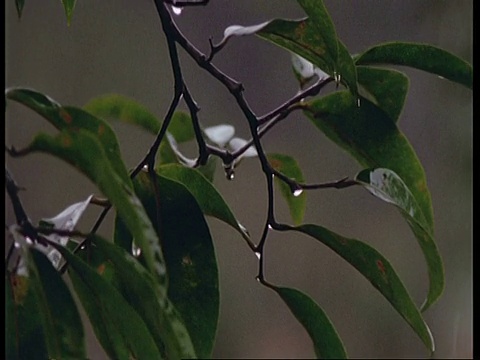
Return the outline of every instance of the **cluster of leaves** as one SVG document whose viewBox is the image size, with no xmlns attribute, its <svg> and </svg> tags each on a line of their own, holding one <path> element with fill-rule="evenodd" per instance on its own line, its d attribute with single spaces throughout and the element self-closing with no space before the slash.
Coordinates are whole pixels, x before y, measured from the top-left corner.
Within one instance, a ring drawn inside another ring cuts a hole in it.
<svg viewBox="0 0 480 360">
<path fill-rule="evenodd" d="M 8 227 L 13 244 L 6 261 L 6 341 L 8 358 L 86 358 L 84 329 L 71 290 L 75 293 L 89 318 L 97 338 L 109 356 L 116 359 L 207 358 L 211 356 L 215 339 L 219 305 L 218 272 L 214 246 L 205 216 L 217 218 L 235 229 L 259 258 L 258 281 L 277 293 L 310 335 L 316 356 L 324 358 L 345 358 L 347 353 L 332 323 L 317 303 L 299 290 L 274 285 L 266 281 L 263 271 L 264 245 L 271 230 L 300 232 L 324 244 L 348 262 L 376 288 L 413 329 L 430 352 L 434 352 L 434 340 L 421 314 L 441 296 L 444 285 L 444 272 L 441 257 L 435 243 L 432 207 L 424 170 L 412 147 L 397 125 L 408 92 L 408 77 L 387 65 L 403 65 L 426 71 L 472 88 L 472 68 L 468 63 L 441 49 L 426 44 L 388 43 L 377 45 L 353 57 L 337 37 L 334 25 L 321 0 L 296 0 L 308 16 L 298 20 L 277 19 L 253 26 L 233 26 L 226 29 L 223 40 L 211 46 L 211 56 L 202 55 L 179 32 L 170 14 L 171 6 L 207 5 L 208 1 L 155 1 L 169 47 L 175 80 L 174 100 L 162 122 L 137 101 L 117 94 L 109 94 L 92 100 L 82 108 L 62 105 L 36 90 L 18 87 L 6 89 L 6 99 L 25 105 L 50 122 L 59 131 L 56 136 L 40 133 L 23 149 L 7 148 L 12 157 L 38 152 L 54 156 L 73 166 L 94 183 L 105 199 L 92 196 L 35 225 L 30 222 L 18 196 L 18 186 L 6 169 L 6 185 L 18 222 Z M 361 240 L 346 238 L 319 225 L 302 224 L 306 201 L 305 190 L 339 187 L 362 186 L 378 198 L 396 206 L 413 231 L 427 262 L 430 284 L 424 304 L 418 308 L 387 258 Z M 288 101 L 264 116 L 255 117 L 242 98 L 243 87 L 213 66 L 212 60 L 234 36 L 256 35 L 291 52 L 293 69 L 302 89 Z M 260 139 L 276 124 L 296 110 L 301 111 L 329 138 L 353 156 L 363 168 L 351 181 L 346 179 L 324 184 L 306 184 L 297 162 L 289 155 L 264 152 Z M 237 219 L 213 184 L 218 158 L 222 161 L 227 178 L 233 178 L 234 170 L 244 157 L 258 157 L 267 181 L 268 211 L 265 230 L 257 244 Z M 204 129 L 200 124 L 195 103 L 186 86 L 176 52 L 177 44 L 232 93 L 250 125 L 252 139 L 247 140 L 234 137 L 235 129 L 227 123 Z M 128 122 L 157 136 L 148 155 L 131 172 L 125 167 L 111 120 Z M 274 216 L 273 178 L 290 208 L 293 225 L 277 223 Z M 94 203 L 104 206 L 98 221 L 88 233 L 76 232 L 75 225 L 87 206 Z M 111 207 L 117 212 L 111 240 L 94 234 Z M 196 141 L 199 147 L 199 159 L 188 159 L 180 150 L 181 143 Z M 323 96 L 317 96 L 322 88 L 333 80 L 338 88 Z M 63 1 L 69 23 L 75 1 Z M 183 95 L 190 113 L 175 110 Z M 23 1 L 16 0 L 17 8 L 21 14 Z M 72 287 L 64 282 L 67 274 Z"/>
</svg>

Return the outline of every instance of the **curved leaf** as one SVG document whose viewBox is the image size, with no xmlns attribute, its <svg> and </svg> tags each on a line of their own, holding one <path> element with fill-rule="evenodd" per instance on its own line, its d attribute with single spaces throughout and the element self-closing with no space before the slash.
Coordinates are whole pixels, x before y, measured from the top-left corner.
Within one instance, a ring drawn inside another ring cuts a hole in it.
<svg viewBox="0 0 480 360">
<path fill-rule="evenodd" d="M 97 138 L 87 131 L 80 129 L 76 131 L 63 131 L 55 137 L 43 133 L 38 134 L 27 148 L 20 153 L 24 155 L 34 151 L 41 151 L 55 156 L 69 163 L 74 166 L 94 182 L 115 207 L 129 230 L 134 236 L 137 243 L 142 249 L 148 269 L 153 273 L 157 281 L 166 288 L 166 271 L 162 253 L 157 235 L 144 209 L 132 189 L 124 183 L 113 169 L 105 154 L 104 150 Z"/>
<path fill-rule="evenodd" d="M 6 272 L 5 277 L 6 292 L 5 293 L 6 304 L 5 311 L 5 355 L 7 359 L 48 359 L 48 354 L 44 330 L 42 324 L 40 311 L 34 291 L 31 285 L 32 280 L 28 277 Z"/>
<path fill-rule="evenodd" d="M 367 50 L 356 58 L 356 65 L 381 64 L 387 64 L 407 66 L 432 73 L 463 85 L 471 89 L 473 88 L 473 68 L 469 63 L 447 51 L 431 45 L 402 42 L 390 42 L 377 45 Z"/>
<path fill-rule="evenodd" d="M 409 80 L 407 76 L 399 71 L 383 69 L 365 66 L 357 66 L 357 70 L 358 82 L 367 93 L 365 97 L 374 103 L 381 109 L 396 123 L 403 109 L 409 85 Z"/>
<path fill-rule="evenodd" d="M 83 327 L 78 310 L 69 290 L 60 275 L 53 267 L 47 257 L 33 248 L 28 250 L 28 265 L 30 280 L 30 285 L 35 294 L 36 302 L 40 316 L 47 346 L 49 358 L 86 358 L 85 341 Z"/>
<path fill-rule="evenodd" d="M 131 182 L 126 168 L 121 158 L 120 148 L 115 133 L 108 123 L 78 108 L 67 106 L 63 107 L 54 100 L 47 96 L 34 90 L 25 88 L 11 88 L 6 90 L 6 98 L 16 101 L 28 107 L 49 121 L 53 126 L 59 130 L 71 130 L 82 129 L 90 132 L 97 137 L 104 148 L 107 156 L 113 167 L 117 173 L 125 183 L 131 186 Z"/>
<path fill-rule="evenodd" d="M 442 293 L 444 286 L 444 271 L 441 257 L 437 247 L 432 236 L 428 230 L 428 226 L 421 210 L 409 189 L 398 175 L 388 169 L 380 169 L 366 169 L 357 174 L 355 178 L 371 193 L 375 196 L 383 200 L 396 206 L 408 223 L 417 238 L 425 256 L 428 265 L 429 273 L 432 285 L 440 287 L 431 291 L 435 293 Z M 434 302 L 427 298 L 426 302 L 421 307 L 422 311 L 426 310 Z"/>
<path fill-rule="evenodd" d="M 315 301 L 313 301 L 310 297 L 295 289 L 281 287 L 271 286 L 288 306 L 293 314 L 306 330 L 313 342 L 315 351 L 317 358 L 328 359 L 344 359 L 348 357 L 343 344 L 335 328 L 328 317 Z"/>
<path fill-rule="evenodd" d="M 227 204 L 221 195 L 211 183 L 200 173 L 196 170 L 176 164 L 161 165 L 156 170 L 158 174 L 176 181 L 185 186 L 195 198 L 197 202 L 204 214 L 214 217 L 222 221 L 236 229 L 246 241 L 250 240 L 250 236 L 244 227 L 237 220 Z"/>
<path fill-rule="evenodd" d="M 219 311 L 219 300 L 218 273 L 214 249 L 210 233 L 202 212 L 193 195 L 181 184 L 162 176 L 156 176 L 156 186 L 152 182 L 150 176 L 145 172 L 140 172 L 134 181 L 135 190 L 145 207 L 150 218 L 159 230 L 159 236 L 162 240 L 162 248 L 168 270 L 169 282 L 168 296 L 181 316 L 193 342 L 197 356 L 201 358 L 207 358 L 211 356 L 216 334 Z"/>
<path fill-rule="evenodd" d="M 430 331 L 423 319 L 421 314 L 400 279 L 387 259 L 372 247 L 358 240 L 346 238 L 334 233 L 327 229 L 320 226 L 310 224 L 306 224 L 290 229 L 307 234 L 318 240 L 330 248 L 352 265 L 364 276 L 369 280 L 372 284 L 390 303 L 395 309 L 407 322 L 417 334 L 428 349 L 432 352 L 434 351 L 434 342 Z"/>
<path fill-rule="evenodd" d="M 282 195 L 287 202 L 293 222 L 296 225 L 300 224 L 303 220 L 306 207 L 306 194 L 301 189 L 293 190 L 284 182 L 276 177 L 275 176 L 275 181 Z M 267 156 L 269 162 L 272 167 L 286 176 L 299 183 L 304 183 L 304 178 L 302 172 L 295 159 L 288 155 L 269 153 Z"/>
<path fill-rule="evenodd" d="M 159 350 L 145 324 L 135 310 L 126 302 L 122 296 L 110 283 L 106 281 L 82 260 L 63 247 L 55 246 L 69 264 L 68 272 L 76 292 L 89 318 L 97 338 L 108 355 L 115 359 L 161 359 Z"/>
<path fill-rule="evenodd" d="M 430 195 L 427 185 L 424 171 L 422 166 L 409 142 L 385 113 L 366 99 L 362 98 L 361 107 L 357 107 L 351 95 L 345 91 L 341 91 L 310 102 L 306 104 L 306 114 L 313 122 L 319 128 L 332 140 L 347 151 L 361 164 L 366 167 L 378 167 L 390 169 L 400 176 L 413 195 L 425 218 L 426 229 L 433 237 L 433 213 Z M 430 285 L 426 303 L 431 304 L 435 302 L 441 294 L 444 286 L 443 270 L 440 258 L 434 261 L 430 260 L 432 253 L 423 251 L 428 263 L 430 279 Z"/>
<path fill-rule="evenodd" d="M 144 321 L 156 343 L 165 345 L 166 357 L 171 359 L 190 358 L 196 358 L 195 352 L 189 334 L 176 310 L 167 298 L 162 298 L 163 291 L 150 274 L 138 261 L 123 249 L 95 235 L 91 240 L 94 247 L 90 250 L 102 259 L 98 267 L 102 275 L 110 264 L 119 284 L 117 288 L 127 301 L 137 312 Z"/>
</svg>

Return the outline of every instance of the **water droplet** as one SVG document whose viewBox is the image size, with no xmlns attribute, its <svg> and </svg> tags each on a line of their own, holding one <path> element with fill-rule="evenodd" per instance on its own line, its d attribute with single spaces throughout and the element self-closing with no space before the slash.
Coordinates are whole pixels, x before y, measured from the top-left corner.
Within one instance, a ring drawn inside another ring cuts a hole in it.
<svg viewBox="0 0 480 360">
<path fill-rule="evenodd" d="M 26 243 L 30 245 L 32 245 L 34 243 L 32 239 L 28 237 L 25 237 Z"/>
<path fill-rule="evenodd" d="M 136 244 L 134 243 L 132 243 L 132 254 L 133 256 L 138 258 L 141 254 L 142 252 L 140 247 L 136 246 Z"/>
<path fill-rule="evenodd" d="M 269 230 L 273 230 L 273 227 L 269 224 L 268 223 L 268 228 Z"/>
<path fill-rule="evenodd" d="M 261 280 L 259 276 L 256 276 L 255 279 L 257 282 L 261 282 Z"/>
<path fill-rule="evenodd" d="M 361 108 L 359 107 L 361 107 L 361 102 L 360 98 L 357 98 L 357 107 Z"/>
<path fill-rule="evenodd" d="M 303 193 L 303 189 L 301 188 L 297 188 L 295 189 L 294 189 L 292 193 L 294 197 L 298 197 L 299 196 Z"/>
<path fill-rule="evenodd" d="M 334 71 L 333 75 L 336 86 L 338 87 L 339 83 L 340 85 L 341 79 L 341 74 L 340 74 L 335 71 Z"/>
<path fill-rule="evenodd" d="M 261 257 L 261 253 L 256 251 L 255 254 L 256 256 L 260 261 Z"/>
<path fill-rule="evenodd" d="M 183 8 L 181 7 L 173 6 L 171 7 L 174 14 L 178 16 L 179 15 L 181 15 Z"/>
<path fill-rule="evenodd" d="M 232 180 L 233 180 L 235 176 L 234 169 L 234 163 L 229 163 L 231 164 L 223 164 L 223 165 L 225 172 L 226 179 L 231 181 Z"/>
<path fill-rule="evenodd" d="M 230 181 L 234 179 L 235 176 L 233 171 L 229 171 L 231 172 L 226 172 L 226 176 L 227 180 L 231 180 Z"/>
<path fill-rule="evenodd" d="M 443 79 L 445 79 L 445 77 L 438 75 L 438 78 Z"/>
<path fill-rule="evenodd" d="M 85 250 L 86 246 L 84 245 L 83 244 L 80 248 L 80 250 Z"/>
</svg>

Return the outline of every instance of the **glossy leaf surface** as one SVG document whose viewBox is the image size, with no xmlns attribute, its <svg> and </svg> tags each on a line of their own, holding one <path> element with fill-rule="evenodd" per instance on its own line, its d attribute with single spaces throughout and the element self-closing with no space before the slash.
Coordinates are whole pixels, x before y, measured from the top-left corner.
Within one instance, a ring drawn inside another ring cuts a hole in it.
<svg viewBox="0 0 480 360">
<path fill-rule="evenodd" d="M 156 343 L 165 345 L 166 358 L 196 358 L 195 352 L 189 334 L 176 310 L 168 299 L 162 296 L 165 291 L 154 280 L 150 273 L 130 254 L 123 249 L 97 236 L 93 239 L 93 246 L 92 250 L 101 260 L 97 266 L 98 272 L 108 278 L 113 276 L 117 281 L 112 282 L 117 288 L 127 301 L 136 311 L 144 321 Z M 110 265 L 112 274 L 106 273 Z"/>
<path fill-rule="evenodd" d="M 380 169 L 366 169 L 357 174 L 356 179 L 371 193 L 382 200 L 392 204 L 396 206 L 404 217 L 414 233 L 425 255 L 429 270 L 429 274 L 432 284 L 442 287 L 435 290 L 435 294 L 443 291 L 443 283 L 444 273 L 442 261 L 440 254 L 432 236 L 428 230 L 428 226 L 421 210 L 412 194 L 400 177 L 391 170 L 379 168 Z M 426 310 L 433 302 L 428 298 L 422 306 L 422 310 Z"/>
<path fill-rule="evenodd" d="M 200 173 L 197 170 L 188 168 L 177 164 L 162 165 L 156 169 L 159 174 L 183 184 L 195 198 L 197 202 L 204 214 L 214 217 L 222 221 L 236 229 L 245 239 L 250 239 L 249 235 L 245 228 L 240 224 L 221 195 L 211 183 Z"/>
<path fill-rule="evenodd" d="M 278 294 L 287 305 L 295 317 L 302 325 L 308 333 L 313 342 L 314 347 L 317 358 L 326 359 L 343 359 L 347 358 L 347 354 L 342 342 L 335 328 L 328 317 L 315 301 L 308 296 L 298 290 L 284 287 L 279 287 L 273 286 L 272 289 L 278 293 Z"/>
<path fill-rule="evenodd" d="M 68 271 L 77 295 L 83 306 L 89 318 L 97 338 L 108 355 L 115 359 L 161 359 L 160 352 L 145 324 L 141 318 L 122 296 L 109 282 L 104 280 L 98 273 L 77 256 L 62 247 L 58 246 L 57 248 L 69 263 Z"/>
<path fill-rule="evenodd" d="M 349 92 L 341 91 L 307 103 L 305 113 L 319 129 L 338 145 L 347 151 L 362 165 L 366 167 L 378 167 L 387 168 L 395 172 L 404 182 L 413 195 L 425 218 L 426 229 L 433 237 L 433 214 L 430 195 L 427 185 L 424 170 L 413 149 L 406 138 L 387 115 L 377 107 L 366 99 L 362 98 L 360 108 L 356 104 Z M 431 260 L 433 253 L 427 252 L 422 248 L 429 267 L 430 283 L 426 303 L 434 303 L 442 293 L 444 286 L 443 268 L 441 259 Z"/>
<path fill-rule="evenodd" d="M 85 340 L 82 322 L 75 303 L 67 286 L 56 269 L 54 269 L 48 258 L 37 250 L 30 249 L 28 257 L 29 280 L 32 291 L 34 291 L 47 346 L 49 358 L 56 358 L 60 359 L 67 358 L 86 358 Z"/>
<path fill-rule="evenodd" d="M 414 68 L 432 73 L 465 86 L 471 89 L 473 88 L 473 68 L 469 63 L 447 51 L 431 45 L 414 43 L 400 42 L 390 42 L 374 46 L 364 52 L 355 59 L 357 65 L 382 64 L 400 65 Z"/>
<path fill-rule="evenodd" d="M 388 260 L 372 247 L 358 240 L 346 238 L 334 233 L 323 227 L 315 225 L 307 224 L 291 229 L 307 234 L 318 240 L 330 248 L 358 270 L 361 274 L 367 278 L 371 283 L 391 304 L 395 309 L 405 320 L 417 334 L 430 352 L 434 352 L 434 345 L 432 335 L 421 314 L 408 292 Z"/>
<path fill-rule="evenodd" d="M 409 81 L 406 75 L 398 71 L 394 70 L 383 69 L 365 66 L 357 66 L 357 74 L 359 83 L 367 93 L 365 97 L 371 101 L 381 109 L 396 123 L 402 111 L 406 98 L 409 85 Z"/>
<path fill-rule="evenodd" d="M 55 156 L 69 163 L 74 166 L 94 182 L 115 207 L 129 230 L 134 236 L 137 244 L 141 247 L 146 260 L 147 267 L 161 284 L 166 284 L 166 271 L 162 253 L 156 233 L 144 209 L 132 189 L 120 179 L 110 164 L 97 138 L 87 131 L 81 129 L 73 132 L 63 131 L 55 137 L 45 134 L 38 134 L 29 146 L 23 152 L 24 154 L 35 151 L 44 152 Z"/>
<path fill-rule="evenodd" d="M 159 236 L 162 240 L 162 248 L 167 266 L 169 283 L 168 296 L 181 316 L 193 342 L 197 356 L 204 358 L 211 356 L 215 339 L 219 310 L 219 296 L 218 273 L 214 248 L 209 230 L 201 209 L 194 197 L 182 184 L 162 176 L 157 176 L 155 185 L 151 180 L 150 175 L 142 171 L 134 180 L 135 190 L 144 205 L 151 220 L 159 231 Z"/>
</svg>

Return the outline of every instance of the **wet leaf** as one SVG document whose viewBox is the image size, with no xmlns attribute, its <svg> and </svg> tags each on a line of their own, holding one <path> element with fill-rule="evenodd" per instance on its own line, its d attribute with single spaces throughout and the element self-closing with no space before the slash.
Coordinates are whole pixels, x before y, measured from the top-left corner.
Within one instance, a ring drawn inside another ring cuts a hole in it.
<svg viewBox="0 0 480 360">
<path fill-rule="evenodd" d="M 358 82 L 367 93 L 365 97 L 371 101 L 381 109 L 396 123 L 402 111 L 406 98 L 409 85 L 409 81 L 406 75 L 396 70 L 390 70 L 364 66 L 357 66 Z"/>
<path fill-rule="evenodd" d="M 433 236 L 434 231 L 432 204 L 424 170 L 415 152 L 408 141 L 395 124 L 385 113 L 365 98 L 361 98 L 361 107 L 357 106 L 352 96 L 347 91 L 341 91 L 307 103 L 305 113 L 312 121 L 319 128 L 333 141 L 348 152 L 364 167 L 380 167 L 392 170 L 402 179 L 414 197 L 425 218 L 426 230 Z M 431 253 L 424 253 L 429 268 L 430 285 L 426 303 L 431 304 L 438 299 L 442 292 L 444 286 L 443 269 L 439 267 L 442 261 L 430 261 Z"/>
<path fill-rule="evenodd" d="M 195 352 L 189 334 L 176 310 L 168 298 L 161 297 L 165 290 L 159 289 L 160 285 L 156 283 L 150 273 L 133 257 L 123 249 L 97 236 L 92 239 L 93 247 L 92 251 L 102 260 L 98 267 L 103 270 L 102 277 L 104 277 L 106 267 L 111 266 L 117 281 L 113 285 L 118 284 L 117 289 L 137 312 L 144 321 L 156 343 L 165 345 L 166 358 L 176 359 L 185 358 L 196 358 Z"/>
<path fill-rule="evenodd" d="M 134 236 L 137 243 L 142 249 L 146 262 L 147 267 L 163 286 L 166 282 L 166 271 L 162 253 L 156 233 L 143 207 L 133 191 L 117 174 L 113 169 L 105 154 L 104 150 L 97 138 L 87 131 L 80 129 L 76 131 L 63 131 L 56 137 L 41 133 L 36 136 L 28 148 L 24 150 L 24 155 L 30 152 L 39 151 L 53 155 L 71 164 L 88 177 L 103 193 L 113 205 L 129 230 Z"/>
<path fill-rule="evenodd" d="M 293 189 L 283 181 L 275 177 L 275 182 L 284 198 L 287 202 L 293 222 L 296 225 L 300 224 L 303 220 L 306 207 L 306 194 L 300 189 Z M 304 183 L 304 178 L 301 170 L 295 159 L 288 155 L 278 154 L 270 153 L 272 154 L 267 154 L 268 161 L 273 168 L 286 176 L 299 183 Z"/>
<path fill-rule="evenodd" d="M 272 286 L 271 288 L 278 293 L 278 294 L 287 305 L 295 317 L 302 325 L 308 333 L 313 342 L 316 356 L 322 359 L 345 359 L 347 356 L 344 346 L 335 328 L 328 317 L 315 301 L 303 293 L 295 289 L 289 288 Z"/>
<path fill-rule="evenodd" d="M 162 176 L 157 176 L 155 187 L 150 178 L 149 174 L 142 172 L 134 179 L 135 190 L 145 207 L 152 221 L 160 231 L 159 236 L 162 240 L 162 248 L 167 266 L 169 280 L 168 297 L 180 314 L 193 342 L 197 356 L 204 358 L 211 357 L 216 333 L 219 311 L 219 300 L 218 273 L 214 248 L 209 230 L 201 209 L 194 197 L 182 184 Z"/>
<path fill-rule="evenodd" d="M 62 0 L 62 1 L 67 19 L 67 24 L 69 25 L 71 24 L 71 20 L 73 15 L 73 11 L 76 3 L 76 0 Z"/>
<path fill-rule="evenodd" d="M 174 164 L 160 166 L 156 170 L 160 175 L 176 181 L 185 186 L 195 198 L 198 204 L 205 215 L 214 217 L 222 221 L 231 226 L 239 232 L 245 240 L 250 240 L 249 235 L 243 226 L 237 220 L 227 204 L 221 195 L 213 185 L 201 174 L 197 170 Z"/>
<path fill-rule="evenodd" d="M 406 66 L 432 73 L 452 81 L 463 85 L 471 89 L 473 88 L 473 68 L 469 63 L 447 51 L 431 45 L 414 43 L 400 42 L 390 42 L 374 46 L 364 52 L 355 59 L 357 65 L 381 64 Z"/>
<path fill-rule="evenodd" d="M 431 353 L 434 351 L 434 343 L 430 330 L 424 321 L 420 312 L 403 284 L 388 260 L 372 247 L 358 240 L 346 238 L 330 231 L 323 227 L 310 224 L 306 224 L 291 229 L 309 235 L 318 240 L 330 248 L 358 270 L 361 274 L 367 278 L 371 283 L 388 301 L 413 329 Z"/>
<path fill-rule="evenodd" d="M 442 293 L 444 285 L 444 271 L 441 257 L 437 247 L 432 236 L 428 230 L 429 226 L 425 219 L 421 210 L 409 189 L 398 175 L 388 169 L 377 168 L 379 169 L 366 169 L 357 174 L 356 179 L 371 193 L 382 200 L 395 205 L 400 211 L 413 231 L 424 254 L 428 265 L 430 279 L 432 284 L 440 287 L 433 291 L 435 293 Z M 426 310 L 434 301 L 428 298 L 422 306 L 422 311 Z"/>
<path fill-rule="evenodd" d="M 103 348 L 110 357 L 116 359 L 161 359 L 160 352 L 146 325 L 134 309 L 126 302 L 122 296 L 110 283 L 106 281 L 93 269 L 82 260 L 63 247 L 57 246 L 57 248 L 69 263 L 68 271 L 77 295 L 90 320 L 96 336 Z"/>
<path fill-rule="evenodd" d="M 5 338 L 5 355 L 7 359 L 48 359 L 48 354 L 45 336 L 41 320 L 41 316 L 35 295 L 31 285 L 31 279 L 25 276 L 17 275 L 6 271 L 5 278 Z"/>
<path fill-rule="evenodd" d="M 75 303 L 66 284 L 47 258 L 37 250 L 31 248 L 28 252 L 29 285 L 34 291 L 47 346 L 49 358 L 86 358 L 85 340 L 82 322 Z"/>
<path fill-rule="evenodd" d="M 82 129 L 90 132 L 97 137 L 104 148 L 107 157 L 115 170 L 125 183 L 131 186 L 129 175 L 121 157 L 120 148 L 115 133 L 108 123 L 98 118 L 79 108 L 68 106 L 63 107 L 54 100 L 47 96 L 32 89 L 20 88 L 11 88 L 6 90 L 6 98 L 16 101 L 28 107 L 49 121 L 53 126 L 59 130 L 73 130 Z"/>
</svg>

